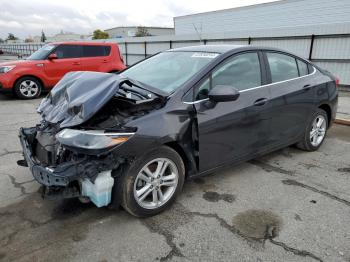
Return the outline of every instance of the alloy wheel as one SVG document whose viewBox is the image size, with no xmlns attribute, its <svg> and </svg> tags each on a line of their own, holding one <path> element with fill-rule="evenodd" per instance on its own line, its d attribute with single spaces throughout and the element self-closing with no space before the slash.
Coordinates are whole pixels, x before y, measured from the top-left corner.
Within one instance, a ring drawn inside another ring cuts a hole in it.
<svg viewBox="0 0 350 262">
<path fill-rule="evenodd" d="M 29 98 L 31 97 L 35 97 L 39 91 L 39 89 L 38 84 L 31 80 L 25 80 L 21 82 L 19 86 L 19 90 L 22 95 Z"/>
<path fill-rule="evenodd" d="M 316 147 L 320 145 L 322 142 L 324 138 L 326 133 L 326 129 L 327 125 L 325 117 L 321 115 L 318 115 L 314 120 L 312 126 L 312 128 L 310 132 L 310 141 L 312 145 L 312 146 Z"/>
<path fill-rule="evenodd" d="M 168 202 L 171 198 L 175 192 L 177 187 L 179 176 L 178 170 L 174 162 L 167 158 L 157 158 L 147 163 L 141 170 L 138 174 L 135 180 L 134 185 L 134 197 L 137 203 L 142 207 L 146 209 L 154 209 L 158 208 Z"/>
</svg>

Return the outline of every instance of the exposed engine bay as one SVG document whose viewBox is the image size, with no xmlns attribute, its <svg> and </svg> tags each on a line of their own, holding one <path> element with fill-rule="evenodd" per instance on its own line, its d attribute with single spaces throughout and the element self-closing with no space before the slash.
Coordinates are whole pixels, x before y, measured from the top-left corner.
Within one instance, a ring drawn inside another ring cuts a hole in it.
<svg viewBox="0 0 350 262">
<path fill-rule="evenodd" d="M 69 197 L 84 196 L 97 199 L 94 203 L 98 206 L 107 205 L 110 201 L 111 189 L 113 185 L 111 172 L 118 169 L 126 160 L 127 156 L 121 156 L 113 153 L 113 148 L 127 140 L 136 132 L 137 127 L 125 125 L 130 121 L 140 118 L 164 106 L 166 100 L 163 96 L 147 91 L 129 79 L 122 79 L 117 75 L 86 72 L 75 72 L 69 74 L 60 81 L 47 97 L 43 100 L 38 109 L 43 119 L 37 127 L 25 128 L 20 129 L 20 137 L 25 159 L 24 164 L 30 167 L 35 179 L 45 187 L 44 193 L 48 196 L 62 195 Z M 109 191 L 109 199 L 99 200 L 99 188 L 95 188 L 100 182 L 105 188 L 106 180 L 110 184 Z M 92 86 L 97 77 L 100 81 L 98 86 Z"/>
<path fill-rule="evenodd" d="M 102 106 L 99 110 L 83 123 L 74 127 L 74 129 L 87 130 L 102 130 L 105 132 L 135 132 L 137 127 L 128 127 L 124 125 L 129 122 L 145 115 L 154 110 L 161 108 L 164 102 L 160 97 L 134 86 L 128 79 L 120 82 L 119 88 L 106 104 Z M 71 156 L 71 152 L 63 147 L 56 138 L 56 134 L 62 130 L 60 122 L 56 123 L 51 123 L 46 120 L 44 114 L 44 118 L 40 125 L 36 127 L 36 134 L 35 138 L 36 144 L 34 151 L 35 155 L 42 164 L 54 167 L 59 164 L 70 160 Z M 52 99 L 49 95 L 48 100 Z M 42 104 L 47 103 L 44 100 Z M 77 108 L 76 104 L 73 108 Z"/>
<path fill-rule="evenodd" d="M 110 101 L 98 112 L 92 118 L 81 125 L 81 128 L 92 129 L 100 129 L 112 131 L 121 130 L 126 131 L 130 131 L 125 126 L 125 124 L 132 120 L 143 116 L 147 114 L 151 111 L 158 109 L 162 107 L 162 100 L 158 97 L 149 98 L 139 94 L 128 91 L 130 89 L 123 87 L 126 89 L 121 89 L 117 91 L 116 95 L 112 97 Z M 122 85 L 127 86 L 127 84 L 125 83 Z"/>
</svg>

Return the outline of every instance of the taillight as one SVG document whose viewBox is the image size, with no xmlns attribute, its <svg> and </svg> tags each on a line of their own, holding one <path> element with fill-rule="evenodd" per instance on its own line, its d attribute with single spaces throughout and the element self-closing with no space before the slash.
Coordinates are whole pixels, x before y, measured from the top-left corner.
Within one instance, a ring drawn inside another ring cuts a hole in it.
<svg viewBox="0 0 350 262">
<path fill-rule="evenodd" d="M 335 83 L 336 81 L 336 86 L 339 86 L 340 82 L 339 78 L 336 77 Z"/>
<path fill-rule="evenodd" d="M 119 52 L 119 55 L 121 60 L 123 64 L 125 63 L 124 60 L 123 56 L 121 52 Z"/>
<path fill-rule="evenodd" d="M 117 44 L 117 48 L 119 55 L 119 56 L 123 64 L 125 64 L 123 55 L 122 54 L 120 50 L 118 45 Z"/>
</svg>

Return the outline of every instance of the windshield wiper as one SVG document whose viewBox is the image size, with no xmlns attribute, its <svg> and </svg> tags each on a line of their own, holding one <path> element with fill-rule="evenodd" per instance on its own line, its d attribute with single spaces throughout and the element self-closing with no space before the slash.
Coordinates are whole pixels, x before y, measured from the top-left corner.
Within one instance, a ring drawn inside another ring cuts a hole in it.
<svg viewBox="0 0 350 262">
<path fill-rule="evenodd" d="M 129 99 L 142 100 L 146 100 L 150 99 L 152 95 L 149 93 L 146 94 L 143 90 L 136 90 L 136 88 L 129 88 L 124 86 L 126 85 L 123 85 L 117 92 L 118 95 L 125 97 Z"/>
<path fill-rule="evenodd" d="M 129 82 L 129 86 L 135 86 L 141 89 L 152 93 L 160 97 L 165 98 L 169 95 L 169 94 L 158 89 L 143 83 L 133 79 L 126 77 L 122 77 L 126 79 L 123 82 L 122 80 L 121 86 L 125 83 Z M 131 90 L 133 90 L 132 88 Z"/>
<path fill-rule="evenodd" d="M 126 96 L 127 93 L 131 93 L 141 98 L 145 99 L 149 99 L 153 96 L 152 95 L 148 90 L 148 92 L 143 89 L 142 89 L 134 84 L 133 84 L 128 80 L 121 82 L 119 91 L 118 92 L 122 91 Z"/>
</svg>

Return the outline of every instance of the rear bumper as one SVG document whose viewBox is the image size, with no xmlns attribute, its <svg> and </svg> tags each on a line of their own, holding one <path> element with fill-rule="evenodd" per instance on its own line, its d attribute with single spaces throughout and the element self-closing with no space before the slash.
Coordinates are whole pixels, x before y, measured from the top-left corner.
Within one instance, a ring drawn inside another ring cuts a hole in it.
<svg viewBox="0 0 350 262">
<path fill-rule="evenodd" d="M 336 93 L 332 98 L 330 103 L 331 111 L 331 119 L 329 121 L 329 127 L 331 127 L 336 119 L 337 112 L 338 108 L 338 93 Z"/>
</svg>

